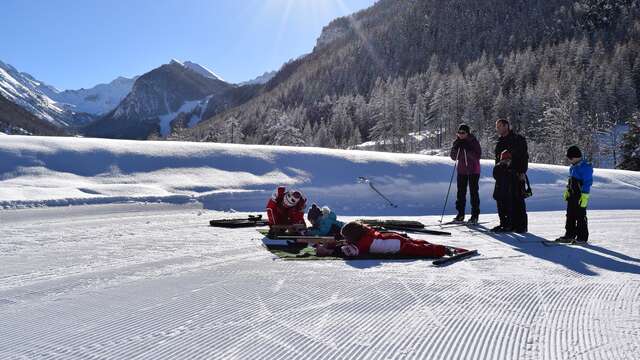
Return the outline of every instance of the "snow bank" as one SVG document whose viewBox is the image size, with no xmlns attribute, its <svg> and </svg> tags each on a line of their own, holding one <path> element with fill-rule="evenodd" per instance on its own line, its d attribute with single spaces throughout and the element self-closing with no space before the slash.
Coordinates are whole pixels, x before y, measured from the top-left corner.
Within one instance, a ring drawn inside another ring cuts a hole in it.
<svg viewBox="0 0 640 360">
<path fill-rule="evenodd" d="M 0 206 L 6 208 L 27 206 L 107 203 L 133 201 L 145 201 L 177 203 L 200 202 L 210 210 L 261 211 L 275 186 L 281 184 L 302 189 L 311 201 L 330 206 L 343 215 L 429 215 L 440 214 L 454 163 L 448 158 L 434 156 L 309 148 L 203 143 L 111 140 L 103 139 L 7 136 L 0 143 Z M 590 209 L 640 209 L 640 174 L 634 172 L 598 169 L 594 181 Z M 561 210 L 565 207 L 561 196 L 568 172 L 567 167 L 531 164 L 529 174 L 535 196 L 526 201 L 529 210 Z M 482 212 L 496 212 L 493 196 L 492 161 L 483 161 L 480 185 Z M 365 184 L 357 183 L 358 176 L 365 176 L 398 207 L 391 207 Z M 455 182 L 449 197 L 447 213 L 454 212 Z"/>
</svg>

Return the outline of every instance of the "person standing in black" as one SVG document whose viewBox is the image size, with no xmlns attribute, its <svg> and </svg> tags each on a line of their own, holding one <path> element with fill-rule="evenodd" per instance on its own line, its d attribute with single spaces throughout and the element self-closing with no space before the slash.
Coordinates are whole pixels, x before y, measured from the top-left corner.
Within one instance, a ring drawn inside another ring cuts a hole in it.
<svg viewBox="0 0 640 360">
<path fill-rule="evenodd" d="M 526 233 L 528 230 L 528 220 L 526 211 L 525 196 L 525 185 L 526 173 L 528 169 L 528 160 L 529 158 L 526 139 L 522 136 L 516 133 L 511 130 L 509 121 L 505 119 L 498 119 L 496 122 L 496 131 L 499 136 L 495 148 L 495 161 L 496 165 L 500 162 L 503 151 L 507 150 L 511 157 L 510 169 L 516 174 L 513 178 L 513 196 L 511 204 L 511 212 L 508 224 L 502 224 L 493 228 L 492 231 L 501 232 L 505 232 L 514 231 L 518 233 Z"/>
<path fill-rule="evenodd" d="M 471 204 L 471 216 L 468 222 L 471 224 L 477 224 L 480 211 L 479 186 L 480 170 L 481 146 L 475 136 L 471 134 L 469 126 L 465 124 L 461 124 L 458 130 L 456 139 L 453 143 L 450 154 L 451 160 L 457 160 L 457 196 L 456 205 L 457 215 L 453 221 L 458 222 L 464 221 L 466 202 L 467 186 L 469 187 Z"/>
</svg>

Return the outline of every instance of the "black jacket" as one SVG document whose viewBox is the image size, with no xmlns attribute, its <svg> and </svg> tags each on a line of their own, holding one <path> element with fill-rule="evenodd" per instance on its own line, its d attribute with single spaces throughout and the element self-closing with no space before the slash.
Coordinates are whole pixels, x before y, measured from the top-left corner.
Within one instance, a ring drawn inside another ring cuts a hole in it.
<svg viewBox="0 0 640 360">
<path fill-rule="evenodd" d="M 529 158 L 526 139 L 522 136 L 511 131 L 507 136 L 498 138 L 495 149 L 495 163 L 497 164 L 500 160 L 500 155 L 504 150 L 508 150 L 512 157 L 511 169 L 518 173 L 526 173 L 528 169 L 528 160 Z"/>
</svg>

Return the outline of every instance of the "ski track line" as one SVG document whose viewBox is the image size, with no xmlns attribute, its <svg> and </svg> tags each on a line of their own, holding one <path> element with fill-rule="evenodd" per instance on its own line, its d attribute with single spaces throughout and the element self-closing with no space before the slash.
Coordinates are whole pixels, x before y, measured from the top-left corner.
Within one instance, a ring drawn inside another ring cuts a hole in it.
<svg viewBox="0 0 640 360">
<path fill-rule="evenodd" d="M 199 317 L 210 309 L 206 307 L 203 309 L 201 305 L 202 301 L 198 301 L 194 303 L 193 307 L 195 315 L 186 318 L 188 319 L 185 324 L 181 324 L 184 320 L 185 316 L 177 316 L 172 320 L 177 322 L 168 330 L 160 330 L 150 333 L 149 333 L 142 337 L 138 336 L 126 339 L 127 341 L 134 340 L 144 340 L 148 339 L 152 340 L 160 338 L 166 339 L 174 337 L 194 330 L 194 326 L 190 325 L 193 321 L 192 320 Z M 113 350 L 112 355 L 120 354 L 124 357 L 130 358 L 131 354 L 131 349 L 124 348 L 122 354 Z M 144 323 L 130 324 L 126 323 L 126 325 L 131 325 L 132 329 L 124 328 L 125 332 L 129 332 L 145 324 Z M 126 345 L 126 341 L 124 342 L 117 342 L 116 345 Z M 224 313 L 230 313 L 232 309 L 225 309 Z M 167 324 L 161 322 L 160 325 L 166 327 Z M 147 350 L 143 349 L 140 354 L 144 354 Z M 218 313 L 214 311 L 212 315 L 214 316 L 218 315 Z M 121 332 L 123 330 L 116 330 L 116 334 Z M 177 333 L 175 329 L 181 330 Z M 183 310 L 182 306 L 179 310 Z M 128 320 L 124 319 L 125 323 Z M 203 294 L 202 296 L 207 296 Z"/>
<path fill-rule="evenodd" d="M 509 307 L 511 306 L 507 300 L 511 298 L 513 293 L 518 293 L 523 284 L 519 283 L 515 286 L 508 286 L 507 282 L 503 282 L 499 281 L 489 285 L 495 289 L 488 294 L 480 294 L 480 298 L 490 299 L 490 295 L 495 298 L 491 301 L 486 302 L 486 306 L 481 305 L 485 302 L 477 302 L 473 311 L 478 314 L 477 319 L 473 319 L 474 326 L 466 331 L 471 334 L 466 339 L 467 344 L 474 350 L 469 355 L 474 355 L 487 356 L 487 352 L 491 351 L 490 357 L 497 358 L 494 353 L 485 345 L 494 343 L 493 339 L 497 338 L 501 341 L 504 330 L 502 327 L 504 323 L 501 318 L 507 314 L 511 313 Z M 461 358 L 460 350 L 451 358 Z M 497 313 L 501 315 L 496 316 L 497 308 L 505 309 Z M 515 358 L 519 357 L 516 354 L 512 354 Z M 509 291 L 503 291 L 506 286 Z"/>
<path fill-rule="evenodd" d="M 401 296 L 394 298 L 393 296 L 391 301 L 384 299 L 389 296 L 381 291 L 385 298 L 381 299 L 373 298 L 366 292 L 361 291 L 358 295 L 361 302 L 350 304 L 349 307 L 354 306 L 361 308 L 365 311 L 346 309 L 351 315 L 349 323 L 355 325 L 357 332 L 350 336 L 355 337 L 353 341 L 347 341 L 335 356 L 339 358 L 346 358 L 348 359 L 357 358 L 365 348 L 372 359 L 386 357 L 386 353 L 393 350 L 388 347 L 396 345 L 391 341 L 390 334 L 398 333 L 398 327 L 403 328 L 405 324 L 401 319 L 404 311 L 406 311 L 405 304 L 405 299 Z M 383 287 L 387 292 L 400 293 L 393 289 L 398 286 L 397 282 L 392 279 L 387 279 L 388 283 Z M 371 314 L 377 314 L 378 312 L 385 315 L 382 317 L 372 317 Z M 347 339 L 350 339 L 349 334 Z"/>
<path fill-rule="evenodd" d="M 68 346 L 52 348 L 52 351 L 56 353 L 66 353 L 70 351 L 74 351 L 82 353 L 82 351 L 102 348 L 107 345 L 123 345 L 133 341 L 138 341 L 156 337 L 158 333 L 153 333 L 147 334 L 143 336 L 137 335 L 124 338 L 120 338 L 119 334 L 135 334 L 137 329 L 143 328 L 147 321 L 145 318 L 136 318 L 132 319 L 125 317 L 115 322 L 110 322 L 110 327 L 107 332 L 93 335 L 88 337 L 81 334 L 76 338 L 71 338 L 65 337 L 65 342 L 72 342 Z M 105 338 L 111 339 L 105 343 L 101 340 Z M 128 353 L 136 349 L 135 348 L 127 350 Z M 162 335 L 162 331 L 159 334 Z"/>
<path fill-rule="evenodd" d="M 447 299 L 439 305 L 446 307 L 441 316 L 443 319 L 443 329 L 434 337 L 430 337 L 431 343 L 427 345 L 428 347 L 426 355 L 425 353 L 426 358 L 448 358 L 442 348 L 448 348 L 451 340 L 449 334 L 458 330 L 461 325 L 460 322 L 455 321 L 454 314 L 460 312 L 460 308 L 455 306 L 457 304 L 464 304 L 464 301 L 459 301 L 468 295 L 462 292 L 455 291 L 456 286 L 452 285 L 451 287 L 446 289 L 442 295 L 454 295 L 452 296 L 447 296 Z"/>
<path fill-rule="evenodd" d="M 116 284 L 120 285 L 152 276 L 156 277 L 171 276 L 206 269 L 210 270 L 229 261 L 246 261 L 259 259 L 261 254 L 249 254 L 230 256 L 219 258 L 212 254 L 205 258 L 201 256 L 184 256 L 176 258 L 162 259 L 157 261 L 130 264 L 124 263 L 111 265 L 126 265 L 114 270 L 112 266 L 105 271 L 87 272 L 75 274 L 65 274 L 63 279 L 57 280 L 44 279 L 29 285 L 25 288 L 12 286 L 9 290 L 0 291 L 0 294 L 5 293 L 3 296 L 20 301 L 28 300 L 33 301 L 58 295 L 64 295 L 76 291 L 89 290 L 93 291 L 112 286 Z M 23 295 L 10 295 L 17 290 Z M 53 287 L 47 284 L 52 282 Z M 31 288 L 35 290 L 25 290 Z M 157 265 L 165 265 L 160 267 Z"/>
<path fill-rule="evenodd" d="M 127 319 L 123 320 L 128 323 L 129 321 Z"/>
<path fill-rule="evenodd" d="M 506 336 L 506 332 L 522 331 L 522 325 L 516 321 L 514 323 L 514 313 L 521 313 L 526 315 L 527 311 L 523 312 L 522 303 L 523 298 L 522 294 L 528 293 L 531 284 L 520 282 L 511 283 L 504 281 L 498 281 L 493 283 L 495 289 L 491 294 L 497 298 L 492 302 L 488 303 L 487 309 L 477 321 L 481 323 L 481 327 L 472 333 L 472 337 L 468 341 L 477 344 L 488 344 L 488 347 L 483 347 L 483 352 L 479 355 L 489 358 L 505 358 L 505 347 L 509 347 L 513 348 L 515 344 L 519 344 L 521 337 L 514 337 Z M 507 356 L 515 358 L 520 358 L 515 349 L 511 352 L 507 352 Z M 478 302 L 476 307 L 483 307 L 482 303 Z M 524 297 L 525 302 L 531 298 Z M 456 354 L 456 358 L 463 355 Z M 505 344 L 505 338 L 509 340 Z"/>
</svg>

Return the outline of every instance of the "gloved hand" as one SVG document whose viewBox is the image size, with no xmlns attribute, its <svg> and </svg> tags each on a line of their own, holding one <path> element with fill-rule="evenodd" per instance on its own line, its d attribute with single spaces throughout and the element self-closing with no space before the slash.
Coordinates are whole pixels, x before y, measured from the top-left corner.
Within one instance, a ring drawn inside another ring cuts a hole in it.
<svg viewBox="0 0 640 360">
<path fill-rule="evenodd" d="M 579 202 L 579 204 L 582 208 L 586 208 L 587 207 L 590 195 L 587 193 L 582 193 Z"/>
<path fill-rule="evenodd" d="M 563 198 L 565 201 L 569 201 L 568 200 L 570 196 L 570 194 L 569 190 L 565 190 L 563 193 Z"/>
<path fill-rule="evenodd" d="M 341 249 L 344 255 L 348 256 L 349 257 L 354 257 L 359 255 L 359 251 L 357 247 L 356 246 L 351 244 L 347 244 L 342 246 Z"/>
<path fill-rule="evenodd" d="M 465 140 L 461 139 L 456 139 L 454 143 L 454 146 L 458 146 L 456 147 L 463 149 L 467 149 L 468 147 L 467 142 Z"/>
</svg>

